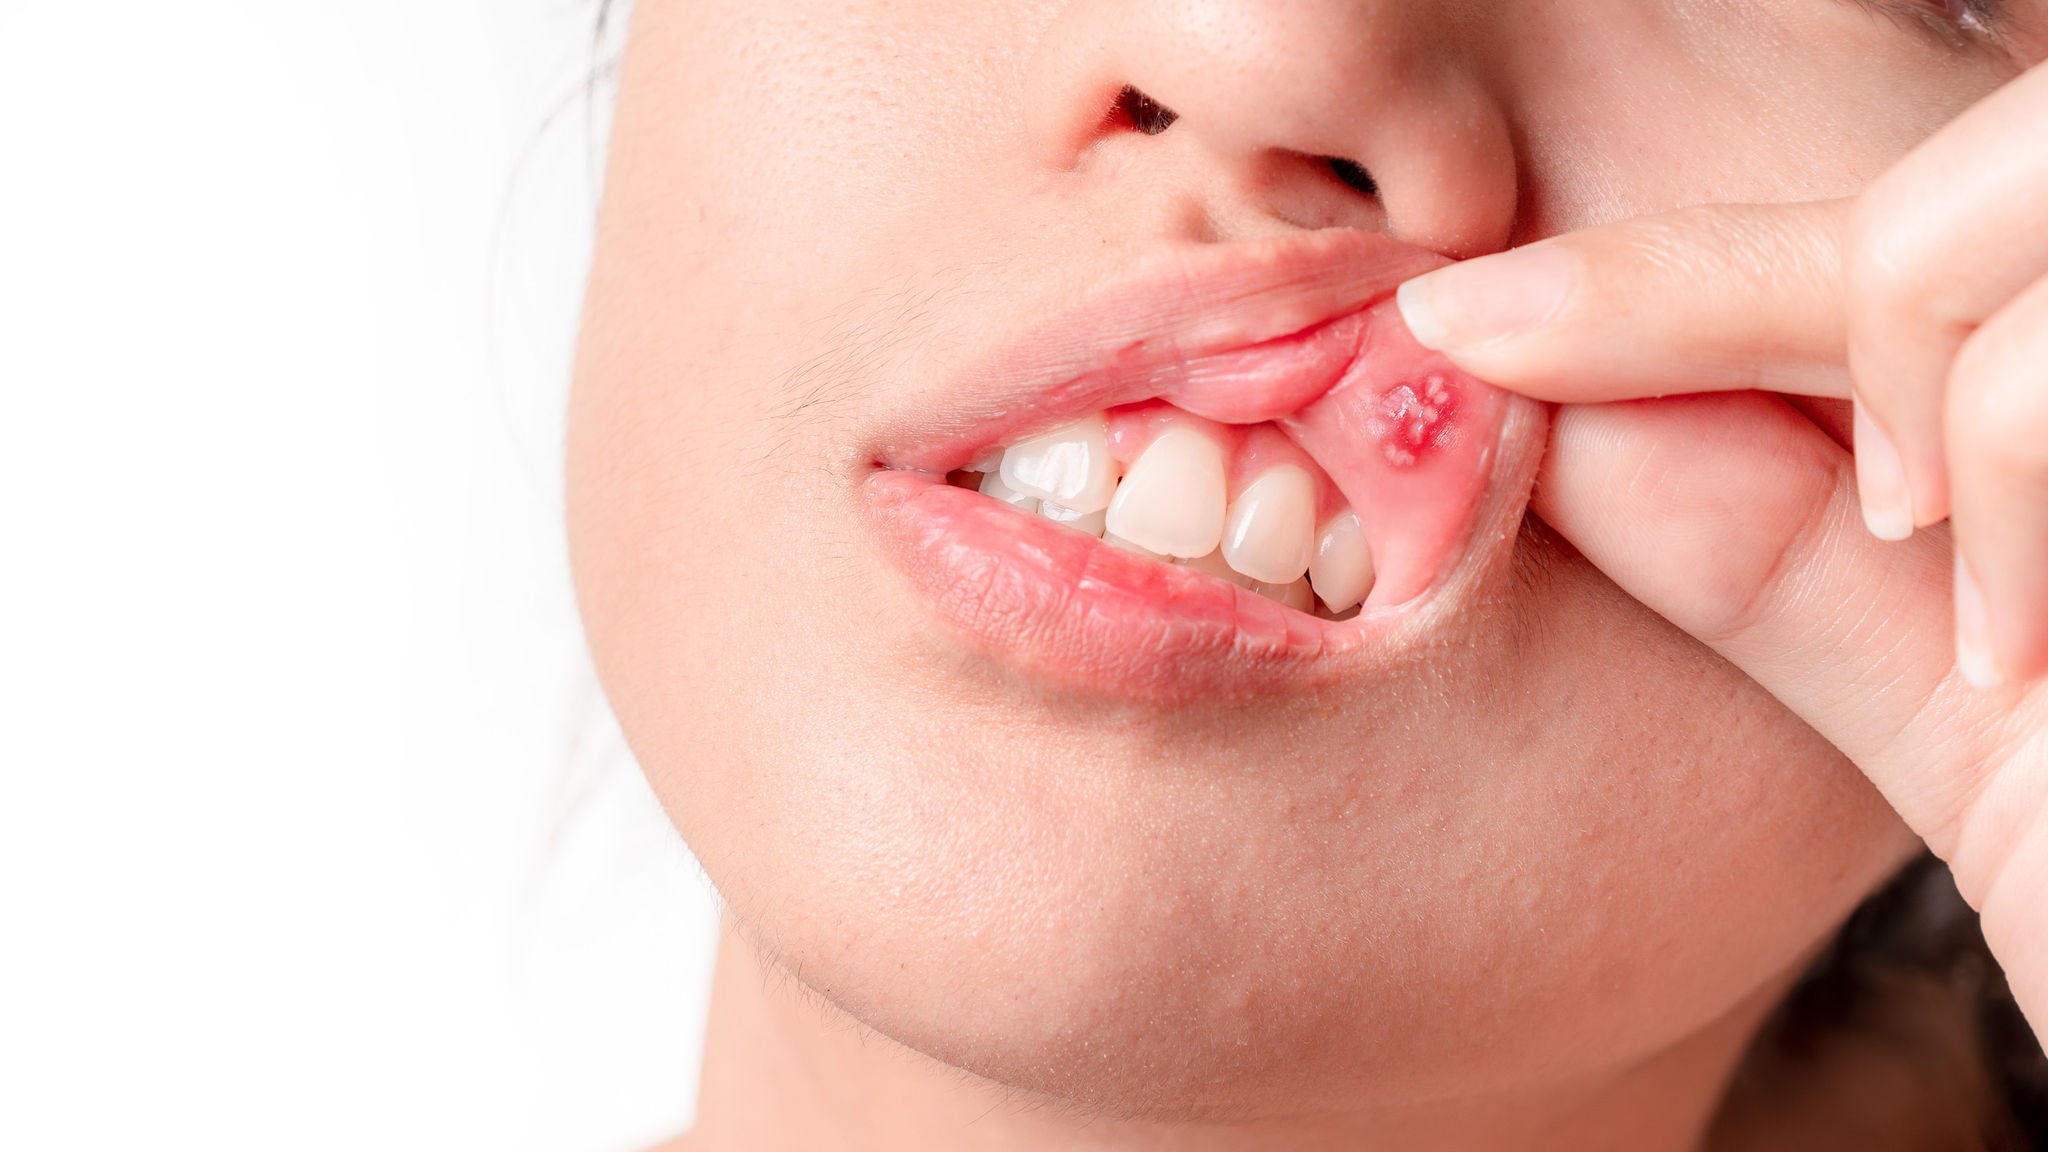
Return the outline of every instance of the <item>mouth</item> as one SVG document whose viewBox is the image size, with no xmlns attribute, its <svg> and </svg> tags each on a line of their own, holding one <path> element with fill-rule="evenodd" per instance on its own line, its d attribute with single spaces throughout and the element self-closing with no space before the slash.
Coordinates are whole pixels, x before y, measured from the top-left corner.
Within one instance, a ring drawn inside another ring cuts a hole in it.
<svg viewBox="0 0 2048 1152">
<path fill-rule="evenodd" d="M 948 629 L 986 657 L 1062 687 L 1121 696 L 1168 698 L 1289 690 L 1361 657 L 1384 656 L 1425 636 L 1443 591 L 1472 549 L 1514 404 L 1508 395 L 1463 374 L 1410 338 L 1390 298 L 1399 283 L 1445 262 L 1438 256 L 1374 233 L 1329 229 L 1255 243 L 1172 250 L 1062 311 L 944 387 L 945 403 L 879 444 L 863 486 L 864 503 L 886 553 Z"/>
</svg>

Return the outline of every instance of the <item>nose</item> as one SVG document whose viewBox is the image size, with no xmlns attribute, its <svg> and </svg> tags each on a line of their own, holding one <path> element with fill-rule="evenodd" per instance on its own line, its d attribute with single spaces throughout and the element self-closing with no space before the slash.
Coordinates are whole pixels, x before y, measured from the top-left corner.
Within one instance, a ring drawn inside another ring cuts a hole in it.
<svg viewBox="0 0 2048 1152">
<path fill-rule="evenodd" d="M 1057 17 L 1031 62 L 1027 128 L 1041 161 L 1054 168 L 1117 183 L 1126 197 L 1148 184 L 1155 196 L 1200 198 L 1201 217 L 1225 233 L 1281 227 L 1367 226 L 1459 258 L 1504 247 L 1513 231 L 1517 200 L 1515 145 L 1507 112 L 1488 91 L 1474 51 L 1486 6 L 1446 0 L 1076 0 Z"/>
</svg>

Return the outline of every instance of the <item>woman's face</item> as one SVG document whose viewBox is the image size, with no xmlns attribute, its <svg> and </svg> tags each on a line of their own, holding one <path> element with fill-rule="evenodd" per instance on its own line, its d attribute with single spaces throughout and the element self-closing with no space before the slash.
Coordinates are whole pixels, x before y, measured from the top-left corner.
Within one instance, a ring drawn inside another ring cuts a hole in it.
<svg viewBox="0 0 2048 1152">
<path fill-rule="evenodd" d="M 1906 0 L 1880 14 L 1852 0 L 641 0 L 630 40 L 572 414 L 570 521 L 578 587 L 601 676 L 644 770 L 749 936 L 800 981 L 887 1036 L 1000 1083 L 1122 1113 L 1217 1114 L 1525 1086 L 1616 1067 L 1671 1047 L 1775 986 L 1911 844 L 1853 767 L 1731 668 L 1626 598 L 1525 513 L 1546 415 L 1429 363 L 1383 303 L 1397 281 L 1437 261 L 1679 204 L 1843 196 L 2015 68 L 2005 53 Z M 1205 547 L 1227 502 L 1231 531 L 1293 539 L 1353 507 L 1378 567 L 1356 619 L 1315 618 L 945 483 L 973 458 L 1104 410 L 1124 481 L 1173 432 L 1120 522 Z M 1282 463 L 1307 472 L 1309 498 L 1238 520 L 1245 489 Z"/>
</svg>

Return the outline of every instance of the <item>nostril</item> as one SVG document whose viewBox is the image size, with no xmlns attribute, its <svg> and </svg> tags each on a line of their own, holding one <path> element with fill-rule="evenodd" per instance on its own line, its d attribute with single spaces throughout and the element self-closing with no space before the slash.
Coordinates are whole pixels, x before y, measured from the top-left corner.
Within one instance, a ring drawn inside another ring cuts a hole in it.
<svg viewBox="0 0 2048 1152">
<path fill-rule="evenodd" d="M 1326 157 L 1326 161 L 1332 173 L 1342 182 L 1351 188 L 1367 196 L 1377 197 L 1380 191 L 1376 181 L 1367 170 L 1353 161 L 1339 157 Z"/>
<path fill-rule="evenodd" d="M 1179 117 L 1178 113 L 1160 104 L 1133 87 L 1125 86 L 1119 93 L 1109 117 L 1119 127 L 1132 129 L 1149 136 L 1164 133 Z"/>
</svg>

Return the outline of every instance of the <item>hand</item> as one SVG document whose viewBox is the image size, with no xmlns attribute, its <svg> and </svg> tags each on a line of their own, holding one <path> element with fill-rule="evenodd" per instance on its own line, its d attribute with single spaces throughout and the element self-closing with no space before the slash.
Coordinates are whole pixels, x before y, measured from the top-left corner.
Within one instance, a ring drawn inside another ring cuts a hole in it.
<svg viewBox="0 0 2048 1152">
<path fill-rule="evenodd" d="M 1973 683 L 2033 678 L 2048 670 L 2048 66 L 2036 68 L 1949 124 L 1854 200 L 1778 206 L 1713 206 L 1588 230 L 1450 268 L 1404 286 L 1400 303 L 1418 337 L 1483 379 L 1538 398 L 1570 403 L 1710 390 L 1753 389 L 1842 397 L 1855 396 L 1857 461 L 1865 520 L 1878 537 L 1895 541 L 1951 515 L 1958 558 L 1958 657 Z"/>
<path fill-rule="evenodd" d="M 2048 687 L 2023 683 L 2048 668 L 2048 130 L 2048 70 L 2036 69 L 1964 115 L 1851 202 L 1704 208 L 1590 230 L 1438 271 L 1403 288 L 1402 306 L 1418 336 L 1475 374 L 1514 390 L 1561 402 L 1534 509 L 1622 587 L 1739 666 L 1848 755 L 1952 869 L 2038 1033 L 2048 1026 Z M 1742 389 L 1856 398 L 1855 456 L 1787 400 Z M 1725 392 L 1648 403 L 1571 404 L 1701 391 Z M 1952 524 L 1919 531 L 1952 511 Z"/>
</svg>

